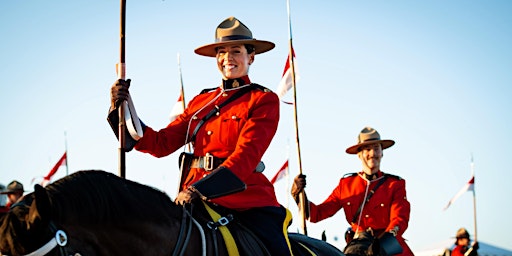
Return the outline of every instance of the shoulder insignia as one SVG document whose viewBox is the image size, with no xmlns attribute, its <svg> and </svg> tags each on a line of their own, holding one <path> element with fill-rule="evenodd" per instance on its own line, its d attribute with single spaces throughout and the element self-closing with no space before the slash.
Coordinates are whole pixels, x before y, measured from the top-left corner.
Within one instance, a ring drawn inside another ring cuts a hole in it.
<svg viewBox="0 0 512 256">
<path fill-rule="evenodd" d="M 271 90 L 263 86 L 256 83 L 251 83 L 251 86 L 256 89 L 258 89 L 264 92 L 271 92 Z"/>
<path fill-rule="evenodd" d="M 208 88 L 204 89 L 199 93 L 201 94 L 208 93 L 209 92 L 217 89 L 217 87 L 213 88 Z"/>
<path fill-rule="evenodd" d="M 384 176 L 394 178 L 398 180 L 402 180 L 403 179 L 399 176 L 391 174 L 385 173 L 384 172 Z"/>
<path fill-rule="evenodd" d="M 357 174 L 359 173 L 346 173 L 348 174 L 344 174 L 342 178 L 350 177 L 355 176 L 359 175 Z"/>
</svg>

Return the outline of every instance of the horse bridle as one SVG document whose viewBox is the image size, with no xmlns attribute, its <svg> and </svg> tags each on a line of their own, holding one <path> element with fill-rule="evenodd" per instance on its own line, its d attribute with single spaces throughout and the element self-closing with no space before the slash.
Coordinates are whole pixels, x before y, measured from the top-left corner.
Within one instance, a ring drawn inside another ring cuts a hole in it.
<svg viewBox="0 0 512 256">
<path fill-rule="evenodd" d="M 49 225 L 52 232 L 53 233 L 55 233 L 51 240 L 41 247 L 33 252 L 25 255 L 23 256 L 43 256 L 47 254 L 58 246 L 59 250 L 59 255 L 64 256 L 68 256 L 67 252 L 66 247 L 68 240 L 67 234 L 62 230 L 56 228 L 56 227 L 52 221 Z M 76 256 L 81 256 L 79 255 L 81 254 L 77 253 L 73 255 Z"/>
</svg>

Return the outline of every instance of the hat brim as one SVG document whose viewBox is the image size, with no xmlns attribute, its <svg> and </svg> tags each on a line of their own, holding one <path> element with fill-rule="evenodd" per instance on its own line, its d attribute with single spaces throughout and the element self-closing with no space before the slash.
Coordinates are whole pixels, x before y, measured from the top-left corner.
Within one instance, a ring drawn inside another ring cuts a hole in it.
<svg viewBox="0 0 512 256">
<path fill-rule="evenodd" d="M 22 192 L 23 194 L 24 190 L 7 190 L 5 191 L 1 191 L 0 194 L 12 194 L 18 192 Z"/>
<path fill-rule="evenodd" d="M 254 39 L 250 39 L 246 40 L 234 40 L 215 43 L 209 44 L 196 48 L 194 51 L 196 54 L 209 57 L 216 57 L 216 48 L 220 46 L 238 44 L 249 44 L 255 46 L 255 54 L 260 54 L 272 50 L 275 46 L 275 44 L 269 41 L 260 40 Z"/>
<path fill-rule="evenodd" d="M 371 140 L 358 144 L 354 145 L 346 149 L 346 153 L 351 154 L 357 154 L 360 150 L 360 148 L 366 145 L 376 144 L 380 144 L 382 145 L 382 149 L 386 149 L 394 145 L 395 143 L 395 141 L 391 140 Z"/>
</svg>

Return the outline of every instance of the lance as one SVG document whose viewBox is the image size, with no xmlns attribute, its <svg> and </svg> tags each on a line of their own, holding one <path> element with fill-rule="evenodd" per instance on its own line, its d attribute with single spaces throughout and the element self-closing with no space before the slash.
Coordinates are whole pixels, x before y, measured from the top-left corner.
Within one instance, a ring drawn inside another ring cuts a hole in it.
<svg viewBox="0 0 512 256">
<path fill-rule="evenodd" d="M 65 138 L 65 145 L 66 161 L 66 177 L 69 173 L 69 169 L 68 167 L 69 163 L 68 158 L 69 160 L 68 155 L 67 139 L 67 133 L 65 130 L 64 134 Z"/>
<path fill-rule="evenodd" d="M 302 165 L 300 145 L 298 125 L 297 97 L 296 82 L 295 74 L 294 55 L 292 40 L 291 18 L 290 9 L 290 2 L 291 1 L 287 0 L 288 26 L 289 24 L 289 61 L 291 69 L 293 90 L 294 106 L 295 131 L 298 157 L 298 162 L 299 172 L 302 176 Z M 299 194 L 300 208 L 300 214 L 302 218 L 302 224 L 303 234 L 307 236 L 306 217 L 305 213 L 306 211 L 306 199 L 305 192 L 304 190 Z"/>
<path fill-rule="evenodd" d="M 178 52 L 177 57 L 179 71 L 180 85 L 180 91 L 182 100 L 182 104 L 184 110 L 185 108 L 185 99 L 184 88 L 182 75 L 181 66 L 180 56 Z"/>
<path fill-rule="evenodd" d="M 118 126 L 119 142 L 119 155 L 118 162 L 119 170 L 118 172 L 120 177 L 125 178 L 126 171 L 125 160 L 126 151 L 125 148 L 125 132 L 126 128 L 125 115 L 125 102 L 122 102 L 119 107 L 118 114 L 119 112 L 119 122 Z M 117 71 L 118 79 L 126 79 L 125 51 L 125 38 L 126 16 L 126 0 L 121 0 L 120 3 L 120 61 L 117 65 Z"/>
<path fill-rule="evenodd" d="M 180 156 L 180 173 L 179 182 L 177 190 L 178 195 L 181 190 L 181 186 L 183 185 L 188 174 L 188 170 L 185 167 L 185 160 L 184 156 L 182 159 Z M 177 57 L 178 64 L 180 83 L 180 87 L 181 85 L 180 92 L 180 96 L 182 100 L 182 105 L 184 111 L 185 108 L 185 101 L 184 88 L 182 74 L 181 69 L 181 65 L 180 56 L 178 52 Z M 186 146 L 187 152 L 191 152 L 191 146 L 189 142 L 185 147 L 184 145 L 184 151 Z"/>
<path fill-rule="evenodd" d="M 181 67 L 181 62 L 179 53 L 178 52 L 177 57 L 178 64 L 180 83 L 180 96 L 182 100 L 182 105 L 184 111 L 186 107 L 185 100 L 184 86 L 183 81 Z M 191 145 L 189 142 L 187 145 L 188 152 L 191 152 Z"/>
<path fill-rule="evenodd" d="M 477 240 L 477 227 L 476 208 L 476 199 L 475 186 L 474 182 L 473 183 L 473 191 L 472 189 L 473 195 L 473 203 L 474 221 L 474 237 L 475 243 Z M 473 155 L 471 155 L 471 169 L 473 180 L 475 179 L 474 168 Z"/>
</svg>

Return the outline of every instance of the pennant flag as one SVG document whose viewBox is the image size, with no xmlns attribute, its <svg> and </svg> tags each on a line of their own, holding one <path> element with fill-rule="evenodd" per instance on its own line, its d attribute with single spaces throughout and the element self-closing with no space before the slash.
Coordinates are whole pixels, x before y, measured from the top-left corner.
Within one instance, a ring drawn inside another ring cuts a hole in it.
<svg viewBox="0 0 512 256">
<path fill-rule="evenodd" d="M 277 88 L 276 93 L 279 97 L 282 100 L 282 99 L 287 92 L 291 89 L 293 85 L 292 76 L 292 70 L 290 60 L 290 56 L 288 55 L 283 73 L 282 78 Z M 300 77 L 298 72 L 296 59 L 294 50 L 292 49 L 293 59 L 295 75 L 295 82 L 298 82 Z M 288 104 L 293 104 L 293 103 L 282 101 L 284 102 Z"/>
<path fill-rule="evenodd" d="M 177 117 L 178 116 L 184 112 L 184 105 L 183 96 L 180 92 L 180 96 L 179 96 L 177 101 L 173 107 L 170 114 L 170 120 L 171 122 L 175 120 Z"/>
<path fill-rule="evenodd" d="M 465 186 L 451 199 L 445 207 L 444 210 L 445 210 L 452 204 L 463 194 L 468 191 L 474 191 L 474 176 L 471 177 L 471 178 Z"/>
<path fill-rule="evenodd" d="M 275 175 L 272 179 L 271 182 L 273 184 L 288 174 L 288 166 L 289 162 L 287 159 L 286 161 L 283 165 Z"/>
<path fill-rule="evenodd" d="M 55 165 L 50 171 L 43 179 L 43 180 L 41 183 L 43 186 L 50 182 L 50 181 L 52 177 L 57 171 L 59 168 L 59 167 L 67 165 L 67 152 L 65 152 Z"/>
</svg>

